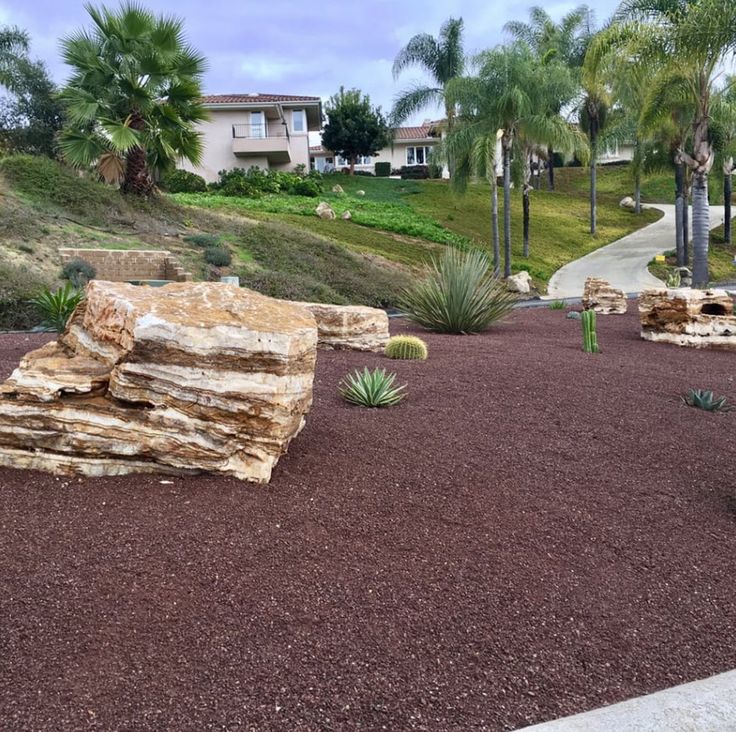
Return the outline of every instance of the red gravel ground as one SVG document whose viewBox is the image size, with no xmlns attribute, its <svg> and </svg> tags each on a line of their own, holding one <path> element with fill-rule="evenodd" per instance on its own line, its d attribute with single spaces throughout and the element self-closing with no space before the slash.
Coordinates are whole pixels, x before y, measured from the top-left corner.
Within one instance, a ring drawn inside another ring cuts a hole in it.
<svg viewBox="0 0 736 732">
<path fill-rule="evenodd" d="M 427 335 L 431 358 L 425 363 L 389 362 L 380 355 L 321 352 L 313 413 L 267 488 L 215 477 L 71 479 L 0 469 L 0 729 L 12 730 L 505 730 L 610 703 L 736 667 L 736 492 L 734 477 L 736 414 L 714 415 L 683 406 L 678 397 L 689 387 L 710 387 L 736 401 L 733 353 L 696 351 L 642 342 L 634 316 L 599 317 L 600 356 L 581 352 L 580 325 L 557 310 L 518 311 L 507 323 L 477 338 Z M 335 387 L 347 370 L 366 364 L 390 365 L 409 386 L 409 399 L 392 410 L 362 410 L 341 403 Z M 0 337 L 0 360 L 4 374 L 42 337 Z M 394 321 L 393 332 L 412 329 Z"/>
</svg>

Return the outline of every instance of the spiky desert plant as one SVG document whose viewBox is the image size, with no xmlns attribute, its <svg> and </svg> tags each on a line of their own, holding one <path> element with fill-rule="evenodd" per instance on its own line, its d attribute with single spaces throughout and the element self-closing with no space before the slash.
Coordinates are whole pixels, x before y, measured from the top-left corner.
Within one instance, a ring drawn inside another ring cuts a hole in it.
<svg viewBox="0 0 736 732">
<path fill-rule="evenodd" d="M 687 394 L 681 398 L 683 402 L 689 406 L 705 410 L 711 412 L 720 412 L 731 411 L 734 407 L 728 403 L 726 397 L 716 397 L 712 390 L 690 389 Z"/>
<path fill-rule="evenodd" d="M 566 303 L 562 300 L 556 300 L 549 303 L 549 309 L 556 310 L 562 310 L 566 308 Z"/>
<path fill-rule="evenodd" d="M 593 310 L 586 310 L 581 313 L 581 320 L 583 335 L 583 350 L 588 353 L 597 353 L 600 351 L 597 340 L 596 327 L 596 312 Z"/>
<path fill-rule="evenodd" d="M 339 386 L 339 391 L 343 398 L 351 404 L 367 407 L 388 407 L 399 403 L 405 396 L 404 392 L 406 385 L 395 387 L 393 385 L 396 377 L 396 373 L 388 373 L 383 369 L 377 368 L 370 372 L 366 366 L 362 372 L 358 370 L 346 376 Z"/>
<path fill-rule="evenodd" d="M 38 309 L 41 315 L 43 325 L 56 331 L 62 332 L 72 314 L 84 297 L 84 292 L 73 287 L 68 281 L 64 286 L 55 291 L 45 288 L 32 302 Z"/>
<path fill-rule="evenodd" d="M 410 319 L 426 328 L 437 332 L 461 334 L 478 333 L 486 329 L 494 322 L 507 315 L 513 306 L 514 298 L 506 289 L 503 283 L 493 274 L 487 257 L 479 249 L 466 252 L 452 249 L 447 251 L 443 258 L 432 263 L 428 277 L 408 288 L 403 294 L 400 305 Z"/>
<path fill-rule="evenodd" d="M 681 284 L 681 275 L 680 270 L 674 269 L 669 273 L 667 274 L 666 283 L 667 288 L 679 288 Z"/>
<path fill-rule="evenodd" d="M 384 350 L 384 354 L 389 358 L 403 360 L 426 360 L 428 355 L 428 351 L 426 343 L 421 339 L 415 336 L 399 335 L 390 338 Z"/>
</svg>

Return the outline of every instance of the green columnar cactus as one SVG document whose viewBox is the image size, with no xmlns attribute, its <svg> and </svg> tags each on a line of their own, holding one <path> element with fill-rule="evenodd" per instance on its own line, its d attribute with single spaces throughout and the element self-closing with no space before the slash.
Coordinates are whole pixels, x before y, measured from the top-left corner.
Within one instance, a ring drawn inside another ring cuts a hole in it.
<svg viewBox="0 0 736 732">
<path fill-rule="evenodd" d="M 410 360 L 426 360 L 428 353 L 426 343 L 420 338 L 413 336 L 393 336 L 389 340 L 384 350 L 384 354 L 388 357 L 393 359 Z"/>
<path fill-rule="evenodd" d="M 596 327 L 596 314 L 594 310 L 586 310 L 581 313 L 581 320 L 583 332 L 583 350 L 588 353 L 597 353 L 600 351 L 597 340 Z"/>
</svg>

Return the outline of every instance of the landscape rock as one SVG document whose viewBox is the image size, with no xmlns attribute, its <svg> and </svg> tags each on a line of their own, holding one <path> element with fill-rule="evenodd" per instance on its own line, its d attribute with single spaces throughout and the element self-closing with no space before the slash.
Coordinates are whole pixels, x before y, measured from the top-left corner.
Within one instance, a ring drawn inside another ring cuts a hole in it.
<svg viewBox="0 0 736 732">
<path fill-rule="evenodd" d="M 638 303 L 642 338 L 651 341 L 698 348 L 712 347 L 736 350 L 736 319 L 732 297 L 724 290 L 717 289 L 701 290 L 686 288 L 658 288 L 642 291 Z"/>
<path fill-rule="evenodd" d="M 331 189 L 333 193 L 340 195 L 344 194 L 344 190 L 339 184 L 335 184 Z"/>
<path fill-rule="evenodd" d="M 339 349 L 363 351 L 381 351 L 385 346 L 389 338 L 389 320 L 385 310 L 364 306 L 351 306 L 303 302 L 298 304 L 308 310 L 316 320 L 318 332 L 318 347 L 328 349 Z"/>
<path fill-rule="evenodd" d="M 355 194 L 356 196 L 363 197 L 365 196 L 365 191 L 363 190 L 357 190 Z"/>
<path fill-rule="evenodd" d="M 636 206 L 636 203 L 633 197 L 629 196 L 626 196 L 619 202 L 619 206 L 624 209 L 635 210 Z"/>
<path fill-rule="evenodd" d="M 532 279 L 527 271 L 522 271 L 505 279 L 509 291 L 523 294 L 527 294 L 531 292 Z"/>
<path fill-rule="evenodd" d="M 573 319 L 577 320 L 581 319 L 581 315 L 579 311 L 569 311 L 566 316 L 567 319 Z"/>
<path fill-rule="evenodd" d="M 597 277 L 589 277 L 585 280 L 582 302 L 584 309 L 594 311 L 601 314 L 623 314 L 627 312 L 628 303 L 625 293 L 621 290 L 613 287 L 606 281 Z"/>
<path fill-rule="evenodd" d="M 350 211 L 346 210 L 341 216 L 342 221 L 343 220 L 351 220 L 352 216 Z"/>
<path fill-rule="evenodd" d="M 334 211 L 327 202 L 323 202 L 325 201 L 319 203 L 315 210 L 316 215 L 323 219 L 328 220 L 332 220 L 336 218 L 336 215 Z"/>
<path fill-rule="evenodd" d="M 113 475 L 140 472 L 182 474 L 211 471 L 255 482 L 267 482 L 277 461 L 304 424 L 304 418 L 311 405 L 317 338 L 316 319 L 303 307 L 221 283 L 174 283 L 157 289 L 93 280 L 87 287 L 87 296 L 58 340 L 26 355 L 17 369 L 0 388 L 0 464 L 18 468 L 39 469 L 68 474 Z"/>
</svg>

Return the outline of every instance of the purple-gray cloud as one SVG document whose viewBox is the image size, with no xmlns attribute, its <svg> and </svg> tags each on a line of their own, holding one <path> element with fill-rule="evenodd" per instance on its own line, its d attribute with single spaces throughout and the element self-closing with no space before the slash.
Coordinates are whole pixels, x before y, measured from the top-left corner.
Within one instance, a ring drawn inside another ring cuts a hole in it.
<svg viewBox="0 0 736 732">
<path fill-rule="evenodd" d="M 527 5 L 511 5 L 502 0 L 447 0 L 440 2 L 377 0 L 361 3 L 330 0 L 320 3 L 297 3 L 292 0 L 265 0 L 234 3 L 226 0 L 143 0 L 151 10 L 183 16 L 190 42 L 210 59 L 205 85 L 207 93 L 262 92 L 317 95 L 326 98 L 342 86 L 360 88 L 388 112 L 398 91 L 421 77 L 420 71 L 409 71 L 394 83 L 390 68 L 397 52 L 411 36 L 422 31 L 436 35 L 442 22 L 451 16 L 464 18 L 466 51 L 475 52 L 505 40 L 503 24 L 511 19 L 527 19 Z M 0 24 L 15 24 L 27 29 L 33 38 L 33 54 L 46 61 L 55 79 L 61 83 L 68 72 L 59 57 L 58 40 L 62 35 L 90 22 L 81 2 L 50 0 L 0 0 Z M 601 22 L 615 9 L 618 0 L 595 0 L 590 3 Z M 556 19 L 578 4 L 577 1 L 540 3 Z M 418 118 L 435 116 L 439 110 L 429 109 Z"/>
</svg>

